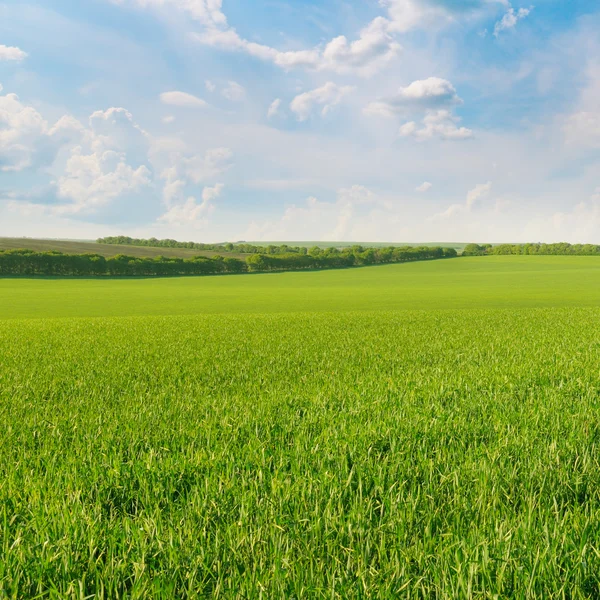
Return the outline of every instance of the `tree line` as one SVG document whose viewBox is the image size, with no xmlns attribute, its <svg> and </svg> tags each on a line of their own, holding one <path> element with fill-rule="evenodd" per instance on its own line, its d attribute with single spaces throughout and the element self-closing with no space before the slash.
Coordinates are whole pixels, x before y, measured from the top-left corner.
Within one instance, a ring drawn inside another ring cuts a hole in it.
<svg viewBox="0 0 600 600">
<path fill-rule="evenodd" d="M 560 255 L 589 256 L 600 255 L 600 246 L 591 244 L 547 243 L 528 243 L 524 244 L 502 244 L 493 246 L 489 244 L 468 244 L 463 251 L 463 256 L 504 255 Z"/>
<path fill-rule="evenodd" d="M 27 250 L 10 250 L 0 251 L 0 275 L 83 276 L 141 276 L 146 277 L 226 274 L 258 272 L 345 268 L 358 266 L 451 258 L 458 256 L 456 250 L 438 247 L 368 248 L 357 247 L 341 250 L 330 248 L 303 255 L 292 253 L 276 255 L 254 254 L 243 260 L 237 258 L 218 256 L 210 257 L 200 256 L 189 258 L 163 257 L 136 257 L 121 255 L 106 258 L 97 254 L 66 254 L 54 251 L 38 252 Z"/>
<path fill-rule="evenodd" d="M 158 239 L 153 237 L 148 239 L 134 238 L 126 236 L 110 236 L 97 239 L 97 243 L 111 245 L 125 245 L 147 247 L 170 248 L 190 249 L 202 251 L 213 251 L 226 253 L 249 254 L 266 254 L 270 255 L 279 254 L 297 254 L 305 255 L 310 252 L 306 247 L 290 246 L 286 244 L 262 246 L 241 242 L 235 244 L 231 243 L 210 244 L 194 242 L 182 242 L 171 239 Z"/>
</svg>

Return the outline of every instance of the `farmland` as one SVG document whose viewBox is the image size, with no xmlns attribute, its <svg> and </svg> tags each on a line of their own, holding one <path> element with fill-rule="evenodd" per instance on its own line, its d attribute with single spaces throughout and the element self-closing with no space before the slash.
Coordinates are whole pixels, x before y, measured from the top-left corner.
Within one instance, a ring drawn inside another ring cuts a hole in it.
<svg viewBox="0 0 600 600">
<path fill-rule="evenodd" d="M 110 257 L 121 254 L 142 258 L 150 258 L 159 256 L 183 258 L 191 258 L 195 256 L 203 256 L 212 257 L 219 253 L 211 251 L 201 251 L 183 248 L 164 248 L 142 247 L 127 245 L 109 245 L 88 241 L 58 240 L 49 240 L 26 238 L 12 238 L 0 237 L 0 250 L 28 249 L 37 252 L 57 251 L 67 254 L 96 254 L 106 257 Z M 230 253 L 229 256 L 240 258 L 245 255 L 237 253 Z"/>
<path fill-rule="evenodd" d="M 593 257 L 492 256 L 332 271 L 170 279 L 0 279 L 0 417 L 5 429 L 0 444 L 0 597 L 101 598 L 597 598 L 600 593 L 600 369 L 600 259 Z"/>
</svg>

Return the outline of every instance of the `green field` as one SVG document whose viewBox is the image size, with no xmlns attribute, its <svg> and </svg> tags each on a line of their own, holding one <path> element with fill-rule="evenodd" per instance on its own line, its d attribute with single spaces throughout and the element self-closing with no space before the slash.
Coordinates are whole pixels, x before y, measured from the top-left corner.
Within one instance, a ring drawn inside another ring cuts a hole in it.
<svg viewBox="0 0 600 600">
<path fill-rule="evenodd" d="M 0 279 L 0 598 L 340 598 L 531 598 L 596 599 L 600 592 L 600 259 L 591 257 L 508 257 L 469 258 L 322 272 L 164 279 Z"/>
<path fill-rule="evenodd" d="M 306 273 L 279 273 L 169 279 L 10 279 L 0 279 L 0 318 L 24 318 L 82 316 L 186 315 L 217 313 L 344 312 L 352 311 L 407 310 L 581 306 L 600 306 L 600 260 L 595 257 L 574 257 L 490 256 Z"/>
</svg>

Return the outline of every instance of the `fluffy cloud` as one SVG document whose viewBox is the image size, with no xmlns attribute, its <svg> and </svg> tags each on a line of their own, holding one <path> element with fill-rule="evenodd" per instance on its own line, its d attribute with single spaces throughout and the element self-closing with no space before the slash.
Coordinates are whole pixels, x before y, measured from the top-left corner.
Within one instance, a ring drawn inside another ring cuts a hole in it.
<svg viewBox="0 0 600 600">
<path fill-rule="evenodd" d="M 0 172 L 17 172 L 43 165 L 51 164 L 60 148 L 64 143 L 79 137 L 84 127 L 72 117 L 63 117 L 54 126 L 50 127 L 45 119 L 35 108 L 23 104 L 16 94 L 10 94 L 2 95 L 2 87 L 0 84 Z"/>
<path fill-rule="evenodd" d="M 205 187 L 202 193 L 202 202 L 198 202 L 195 197 L 191 196 L 187 198 L 184 202 L 172 205 L 166 213 L 159 217 L 159 222 L 174 225 L 193 225 L 197 227 L 204 227 L 207 223 L 206 217 L 214 211 L 215 206 L 212 202 L 220 196 L 224 188 L 224 184 L 217 184 L 213 187 Z"/>
<path fill-rule="evenodd" d="M 271 119 L 279 114 L 279 110 L 281 106 L 281 99 L 277 98 L 271 104 L 267 112 L 267 118 Z"/>
<path fill-rule="evenodd" d="M 494 31 L 494 36 L 498 37 L 502 31 L 514 29 L 519 21 L 523 19 L 529 15 L 533 9 L 533 7 L 529 8 L 520 8 L 517 12 L 513 7 L 509 7 L 502 19 L 495 24 Z"/>
<path fill-rule="evenodd" d="M 349 86 L 339 86 L 332 82 L 328 82 L 323 86 L 308 92 L 303 93 L 295 97 L 290 104 L 290 108 L 296 115 L 299 121 L 307 120 L 311 115 L 316 106 L 322 107 L 321 112 L 322 116 L 326 116 L 329 111 L 335 106 L 339 104 L 345 96 L 353 91 L 355 87 Z"/>
<path fill-rule="evenodd" d="M 270 62 L 284 69 L 303 68 L 314 70 L 327 70 L 339 73 L 349 73 L 354 72 L 366 76 L 371 74 L 398 55 L 401 48 L 389 31 L 389 21 L 379 16 L 360 32 L 358 39 L 350 41 L 344 36 L 339 36 L 333 39 L 322 48 L 315 48 L 307 50 L 283 51 L 271 47 L 246 40 L 239 36 L 235 29 L 229 27 L 209 26 L 202 32 L 195 35 L 195 39 L 203 44 L 229 51 L 242 51 L 261 60 Z"/>
<path fill-rule="evenodd" d="M 420 115 L 421 124 L 414 120 L 406 122 L 400 127 L 399 134 L 403 137 L 413 137 L 420 141 L 438 138 L 449 140 L 460 140 L 472 137 L 473 133 L 470 129 L 458 126 L 460 119 L 453 114 L 452 109 L 463 103 L 451 81 L 436 77 L 431 77 L 424 80 L 418 80 L 405 87 L 400 88 L 397 94 L 392 97 L 371 103 L 364 110 L 365 114 L 373 116 L 393 117 L 397 115 Z"/>
<path fill-rule="evenodd" d="M 414 190 L 420 193 L 424 193 L 428 191 L 433 187 L 432 183 L 425 181 L 427 182 L 424 182 Z"/>
<path fill-rule="evenodd" d="M 129 110 L 116 107 L 92 113 L 86 126 L 67 114 L 51 127 L 37 110 L 23 104 L 15 94 L 0 95 L 0 171 L 34 171 L 43 164 L 54 179 L 38 193 L 26 195 L 10 192 L 3 193 L 10 209 L 20 212 L 82 219 L 122 210 L 127 203 L 143 204 L 146 217 L 152 220 L 152 212 L 158 208 L 160 194 L 170 216 L 164 218 L 169 222 L 209 214 L 214 200 L 222 191 L 222 184 L 203 188 L 201 204 L 189 203 L 183 194 L 189 186 L 211 180 L 229 167 L 232 154 L 228 148 L 213 148 L 202 154 L 189 153 L 181 144 L 171 144 L 167 141 L 154 139 L 137 124 Z"/>
<path fill-rule="evenodd" d="M 245 99 L 246 95 L 246 91 L 244 87 L 234 81 L 229 81 L 226 86 L 221 92 L 222 96 L 231 101 L 239 102 Z"/>
<path fill-rule="evenodd" d="M 152 185 L 150 170 L 144 164 L 134 168 L 128 164 L 126 154 L 113 151 L 95 152 L 84 155 L 81 147 L 75 147 L 66 165 L 65 174 L 57 181 L 57 194 L 59 198 L 71 201 L 57 206 L 51 211 L 55 214 L 75 214 L 89 212 L 106 205 L 125 194 L 136 193 Z"/>
<path fill-rule="evenodd" d="M 450 206 L 444 211 L 433 216 L 433 220 L 449 219 L 458 215 L 471 212 L 473 208 L 479 200 L 486 197 L 490 194 L 492 187 L 492 182 L 488 182 L 484 184 L 479 184 L 474 188 L 468 192 L 465 203 L 461 204 L 454 204 Z"/>
<path fill-rule="evenodd" d="M 368 75 L 399 54 L 401 47 L 399 43 L 395 42 L 389 32 L 389 21 L 379 16 L 360 32 L 360 37 L 356 40 L 351 42 L 344 36 L 339 36 L 330 41 L 325 48 L 316 67 L 322 70 L 330 70 L 340 73 L 350 72 L 355 70 L 361 74 Z"/>
<path fill-rule="evenodd" d="M 179 91 L 164 92 L 160 95 L 160 99 L 163 104 L 179 107 L 188 108 L 203 108 L 209 105 L 205 101 L 191 94 Z"/>
<path fill-rule="evenodd" d="M 419 109 L 434 109 L 462 104 L 462 100 L 458 96 L 456 90 L 450 81 L 436 77 L 431 77 L 427 79 L 414 81 L 406 87 L 401 87 L 395 96 L 372 103 L 366 107 L 365 112 L 371 115 L 392 116 L 405 113 Z"/>
<path fill-rule="evenodd" d="M 414 121 L 407 122 L 400 127 L 399 134 L 403 137 L 413 137 L 419 141 L 425 141 L 434 139 L 451 140 L 465 140 L 473 137 L 473 133 L 471 129 L 458 126 L 460 119 L 447 110 L 431 111 L 425 116 L 421 124 L 418 124 Z"/>
<path fill-rule="evenodd" d="M 29 55 L 18 47 L 13 47 L 4 45 L 0 45 L 0 61 L 22 61 Z"/>
</svg>

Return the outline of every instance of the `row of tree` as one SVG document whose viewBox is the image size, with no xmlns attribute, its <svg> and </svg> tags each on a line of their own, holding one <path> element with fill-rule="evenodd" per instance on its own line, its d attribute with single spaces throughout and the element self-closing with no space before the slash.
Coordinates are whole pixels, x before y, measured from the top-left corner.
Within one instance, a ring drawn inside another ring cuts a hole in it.
<svg viewBox="0 0 600 600">
<path fill-rule="evenodd" d="M 421 247 L 417 248 L 362 248 L 359 252 L 352 249 L 328 249 L 314 255 L 302 255 L 291 253 L 277 255 L 253 254 L 244 260 L 224 256 L 184 258 L 162 257 L 144 258 L 121 255 L 107 258 L 96 254 L 65 254 L 58 252 L 36 252 L 29 250 L 14 250 L 0 251 L 0 275 L 85 276 L 179 276 L 318 269 L 330 269 L 357 266 L 450 258 L 458 256 L 454 249 Z"/>
<path fill-rule="evenodd" d="M 133 238 L 126 236 L 108 236 L 110 237 L 99 238 L 96 243 L 112 245 L 123 245 L 147 247 L 192 249 L 202 251 L 213 251 L 225 253 L 250 254 L 287 254 L 291 253 L 308 255 L 309 251 L 306 247 L 300 247 L 290 246 L 286 244 L 276 245 L 261 246 L 250 244 L 243 242 L 235 243 L 209 244 L 193 242 L 182 242 L 171 239 L 163 239 L 151 238 L 147 239 Z"/>
<path fill-rule="evenodd" d="M 476 244 L 468 244 L 463 251 L 463 256 L 502 255 L 562 255 L 589 256 L 600 255 L 600 246 L 591 244 L 580 244 L 558 243 L 547 244 L 543 243 L 529 243 L 527 244 L 502 244 L 494 246 L 487 244 L 482 245 Z"/>
</svg>

